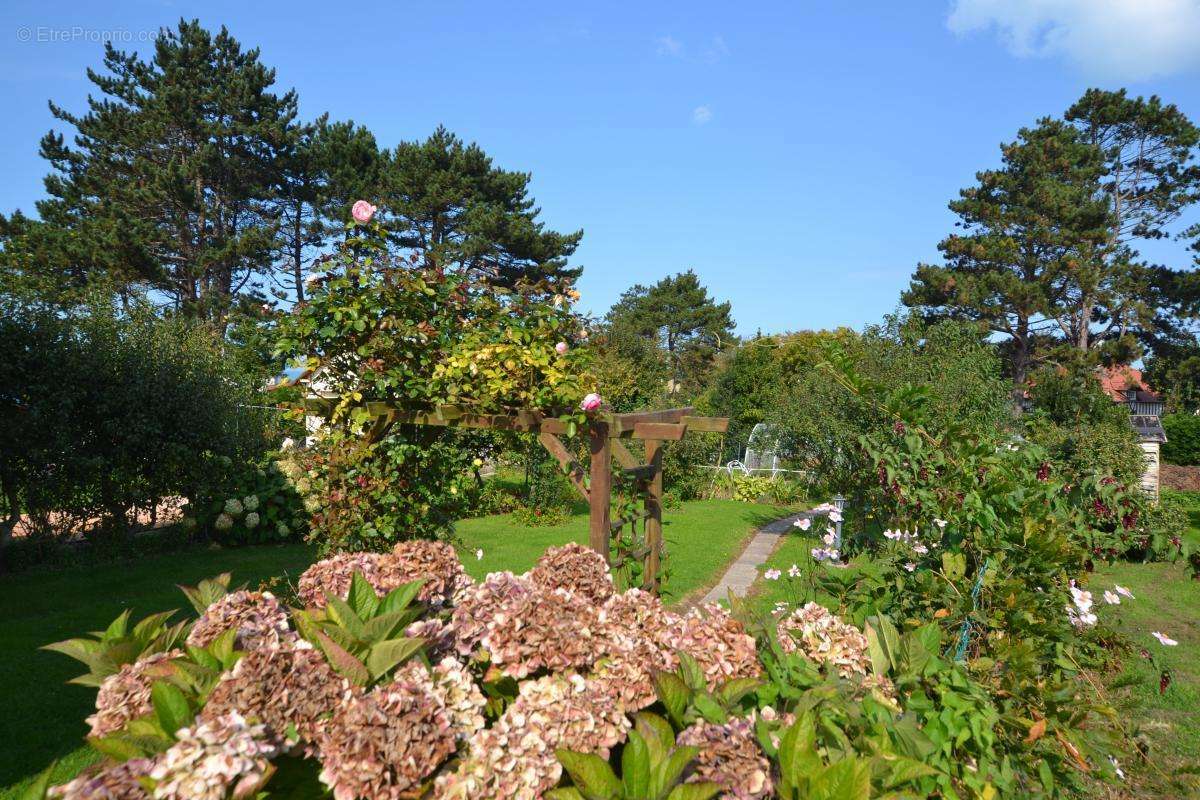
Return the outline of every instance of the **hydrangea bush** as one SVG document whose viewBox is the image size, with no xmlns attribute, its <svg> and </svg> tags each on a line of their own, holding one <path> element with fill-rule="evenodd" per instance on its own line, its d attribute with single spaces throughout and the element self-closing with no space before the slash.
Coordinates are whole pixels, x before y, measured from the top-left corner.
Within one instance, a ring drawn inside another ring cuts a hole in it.
<svg viewBox="0 0 1200 800">
<path fill-rule="evenodd" d="M 346 553 L 314 564 L 300 579 L 300 608 L 287 610 L 271 594 L 229 589 L 228 575 L 187 590 L 200 618 L 171 626 L 162 614 L 130 628 L 121 620 L 103 635 L 53 646 L 89 664 L 88 682 L 100 684 L 89 742 L 107 758 L 67 784 L 44 789 L 45 796 L 69 799 L 313 797 L 356 798 L 627 798 L 631 800 L 903 796 L 984 797 L 1034 783 L 1050 796 L 1062 790 L 1039 774 L 1039 765 L 1065 735 L 1082 765 L 1098 775 L 1111 770 L 1108 753 L 1059 725 L 1014 745 L 994 730 L 1003 712 L 971 673 L 943 656 L 945 645 L 936 622 L 902 634 L 884 617 L 857 627 L 814 603 L 775 617 L 742 616 L 711 604 L 677 614 L 642 589 L 618 592 L 602 557 L 576 544 L 550 549 L 527 574 L 494 573 L 474 583 L 449 545 L 414 540 L 385 553 Z"/>
</svg>

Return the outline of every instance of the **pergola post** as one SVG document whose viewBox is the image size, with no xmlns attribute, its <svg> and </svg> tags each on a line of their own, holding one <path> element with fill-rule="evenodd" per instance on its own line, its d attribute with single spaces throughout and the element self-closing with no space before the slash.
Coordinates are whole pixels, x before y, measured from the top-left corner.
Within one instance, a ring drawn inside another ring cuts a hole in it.
<svg viewBox="0 0 1200 800">
<path fill-rule="evenodd" d="M 612 477 L 611 472 L 611 447 L 609 435 L 609 424 L 605 419 L 592 420 L 589 426 L 590 452 L 590 482 L 588 499 L 590 508 L 589 537 L 589 546 L 604 557 L 607 562 L 610 558 L 610 545 L 611 527 L 610 514 Z"/>
<path fill-rule="evenodd" d="M 648 551 L 646 556 L 644 581 L 647 589 L 656 593 L 659 587 L 659 576 L 662 545 L 662 504 L 663 482 L 662 462 L 663 458 L 662 442 L 658 440 L 645 440 L 646 461 L 653 469 L 653 476 L 648 485 L 648 489 L 645 499 L 646 520 L 645 527 L 645 538 Z"/>
</svg>

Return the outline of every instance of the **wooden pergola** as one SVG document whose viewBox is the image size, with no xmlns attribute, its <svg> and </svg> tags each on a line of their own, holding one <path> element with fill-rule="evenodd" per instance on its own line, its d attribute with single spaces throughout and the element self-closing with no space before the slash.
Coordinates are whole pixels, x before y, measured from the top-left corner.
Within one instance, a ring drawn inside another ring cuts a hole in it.
<svg viewBox="0 0 1200 800">
<path fill-rule="evenodd" d="M 369 440 L 379 440 L 396 423 L 433 426 L 504 430 L 535 434 L 543 447 L 557 460 L 590 509 L 589 546 L 608 561 L 612 535 L 626 526 L 645 520 L 645 547 L 633 556 L 644 558 L 644 588 L 657 591 L 662 547 L 663 446 L 667 441 L 679 441 L 689 432 L 726 432 L 729 418 L 698 416 L 692 407 L 627 413 L 597 412 L 590 414 L 585 431 L 589 442 L 590 462 L 586 470 L 560 437 L 568 433 L 563 421 L 526 408 L 510 414 L 477 414 L 458 406 L 444 405 L 431 410 L 412 410 L 381 402 L 363 403 L 373 421 L 366 434 Z M 643 510 L 631 519 L 611 519 L 614 458 L 624 474 L 646 489 Z M 329 399 L 310 397 L 306 407 L 319 413 L 329 413 L 334 403 Z M 646 463 L 640 463 L 624 442 L 633 439 L 644 441 Z"/>
</svg>

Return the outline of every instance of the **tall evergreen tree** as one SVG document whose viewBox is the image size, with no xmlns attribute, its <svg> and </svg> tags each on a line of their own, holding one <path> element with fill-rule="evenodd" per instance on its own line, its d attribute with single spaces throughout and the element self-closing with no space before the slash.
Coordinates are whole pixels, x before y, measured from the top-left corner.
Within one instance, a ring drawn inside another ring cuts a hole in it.
<svg viewBox="0 0 1200 800">
<path fill-rule="evenodd" d="M 402 143 L 389 153 L 385 164 L 378 204 L 385 211 L 401 245 L 419 249 L 430 259 L 443 266 L 473 271 L 502 286 L 520 281 L 575 279 L 582 270 L 567 266 L 582 237 L 582 230 L 566 234 L 549 231 L 539 219 L 540 210 L 528 194 L 531 174 L 504 170 L 494 166 L 490 157 L 476 144 L 467 144 L 441 126 L 426 141 Z"/>
<path fill-rule="evenodd" d="M 305 298 L 305 266 L 317 257 L 329 240 L 330 235 L 340 230 L 349 217 L 349 210 L 355 199 L 374 196 L 380 180 L 381 155 L 373 135 L 367 129 L 352 122 L 329 123 L 327 115 L 323 115 L 312 124 L 295 126 L 288 148 L 281 156 L 280 183 L 277 191 L 279 226 L 278 240 L 279 272 L 284 293 L 301 303 Z"/>
<path fill-rule="evenodd" d="M 1065 113 L 1065 120 L 1079 131 L 1083 140 L 1100 150 L 1106 167 L 1096 192 L 1107 204 L 1111 215 L 1105 245 L 1096 252 L 1099 263 L 1092 265 L 1091 273 L 1110 277 L 1109 294 L 1093 292 L 1093 282 L 1079 281 L 1073 299 L 1076 311 L 1068 339 L 1084 352 L 1099 343 L 1136 334 L 1151 343 L 1158 338 L 1179 336 L 1178 316 L 1193 316 L 1200 306 L 1194 273 L 1187 270 L 1143 263 L 1135 247 L 1139 241 L 1166 238 L 1169 225 L 1179 218 L 1184 208 L 1200 198 L 1200 167 L 1194 159 L 1200 131 L 1176 106 L 1163 103 L 1157 96 L 1129 98 L 1125 90 L 1113 91 L 1090 89 Z"/>
<path fill-rule="evenodd" d="M 716 304 L 692 270 L 664 278 L 653 286 L 635 285 L 622 294 L 606 316 L 611 338 L 617 341 L 630 337 L 648 339 L 658 346 L 670 380 L 669 394 L 694 393 L 700 389 L 711 370 L 716 353 L 734 341 L 730 302 Z"/>
<path fill-rule="evenodd" d="M 902 301 L 923 311 L 926 317 L 963 319 L 980 322 L 993 332 L 1007 337 L 1011 376 L 1016 384 L 1023 384 L 1030 367 L 1035 341 L 1057 328 L 1068 314 L 1067 293 L 1097 249 L 1105 245 L 1110 218 L 1105 201 L 1095 196 L 1104 165 L 1098 150 L 1082 140 L 1077 132 L 1061 121 L 1045 119 L 1036 128 L 1020 130 L 1016 142 L 1002 146 L 1002 167 L 977 173 L 977 185 L 961 190 L 959 199 L 949 203 L 964 233 L 947 236 L 938 246 L 945 259 L 945 265 L 920 264 Z"/>
<path fill-rule="evenodd" d="M 53 116 L 77 129 L 71 146 L 61 133 L 51 132 L 42 141 L 41 152 L 55 170 L 45 181 L 49 199 L 37 203 L 43 222 L 63 233 L 44 244 L 61 249 L 56 261 L 70 261 L 83 273 L 103 272 L 122 284 L 159 291 L 183 311 L 217 319 L 223 315 L 234 295 L 272 265 L 278 210 L 273 199 L 296 111 L 296 93 L 274 94 L 275 73 L 260 62 L 258 49 L 245 50 L 223 27 L 215 36 L 195 22 L 180 21 L 177 30 L 163 30 L 148 61 L 106 45 L 103 72 L 87 71 L 100 96 L 89 98 L 87 113 L 78 116 L 52 103 Z"/>
</svg>

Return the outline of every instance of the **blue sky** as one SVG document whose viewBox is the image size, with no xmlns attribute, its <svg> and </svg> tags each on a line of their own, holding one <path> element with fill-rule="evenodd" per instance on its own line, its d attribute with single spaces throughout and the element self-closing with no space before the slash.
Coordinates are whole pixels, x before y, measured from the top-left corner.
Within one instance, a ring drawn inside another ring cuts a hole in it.
<svg viewBox="0 0 1200 800">
<path fill-rule="evenodd" d="M 0 11 L 0 94 L 6 114 L 0 133 L 4 164 L 0 210 L 33 209 L 46 169 L 36 153 L 38 139 L 53 125 L 46 100 L 80 111 L 90 88 L 83 71 L 100 63 L 102 35 L 124 40 L 124 49 L 149 50 L 139 38 L 183 16 L 230 29 L 244 44 L 259 46 L 282 87 L 298 89 L 305 118 L 324 112 L 368 125 L 384 145 L 426 136 L 440 123 L 483 146 L 500 165 L 533 172 L 533 191 L 551 228 L 586 230 L 579 256 L 584 307 L 601 314 L 625 288 L 692 267 L 717 298 L 732 301 L 740 333 L 861 325 L 892 311 L 917 261 L 937 259 L 936 244 L 954 222 L 945 205 L 981 169 L 996 164 L 999 144 L 1042 115 L 1060 113 L 1090 85 L 1159 94 L 1200 121 L 1200 0 L 966 0 L 901 3 L 779 2 L 403 2 L 381 3 L 168 2 L 48 3 L 9 0 Z M 1181 244 L 1167 243 L 1151 252 L 1159 261 L 1186 264 Z"/>
</svg>

